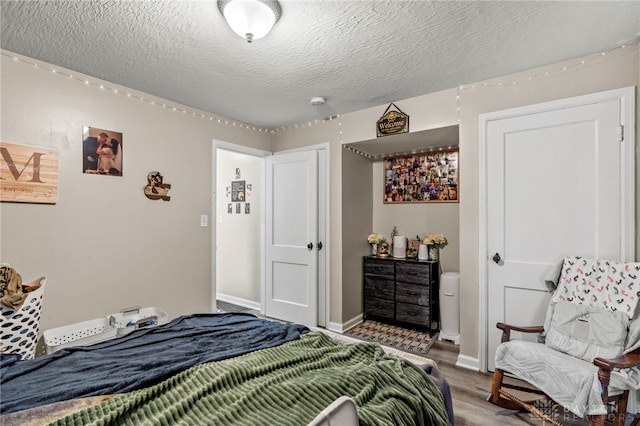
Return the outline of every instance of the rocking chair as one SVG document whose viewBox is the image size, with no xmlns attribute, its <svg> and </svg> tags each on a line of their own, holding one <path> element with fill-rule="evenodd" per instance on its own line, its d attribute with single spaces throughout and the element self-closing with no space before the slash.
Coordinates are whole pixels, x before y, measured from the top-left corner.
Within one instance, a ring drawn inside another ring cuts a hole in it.
<svg viewBox="0 0 640 426">
<path fill-rule="evenodd" d="M 493 383 L 489 401 L 506 409 L 525 410 L 555 425 L 562 425 L 558 415 L 551 407 L 559 405 L 581 418 L 587 417 L 591 426 L 604 425 L 607 418 L 616 426 L 624 426 L 630 392 L 637 392 L 640 388 L 640 371 L 637 367 L 640 361 L 640 263 L 627 263 L 577 257 L 565 257 L 560 276 L 548 307 L 544 326 L 523 327 L 498 323 L 497 327 L 503 331 L 501 343 L 496 351 Z M 510 340 L 511 331 L 526 333 L 539 333 L 539 342 Z M 532 387 L 505 383 L 505 373 L 527 383 Z M 533 400 L 525 400 L 524 393 L 537 395 Z"/>
</svg>

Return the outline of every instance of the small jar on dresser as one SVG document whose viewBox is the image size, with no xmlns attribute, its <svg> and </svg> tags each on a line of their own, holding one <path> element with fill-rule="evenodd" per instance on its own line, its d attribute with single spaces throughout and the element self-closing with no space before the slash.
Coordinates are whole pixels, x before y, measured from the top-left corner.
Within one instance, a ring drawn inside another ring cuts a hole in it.
<svg viewBox="0 0 640 426">
<path fill-rule="evenodd" d="M 363 261 L 363 305 L 364 320 L 373 319 L 387 323 L 410 328 L 425 330 L 432 334 L 440 329 L 438 296 L 440 266 L 438 261 L 425 261 L 412 259 L 382 258 L 374 256 L 364 256 Z"/>
</svg>

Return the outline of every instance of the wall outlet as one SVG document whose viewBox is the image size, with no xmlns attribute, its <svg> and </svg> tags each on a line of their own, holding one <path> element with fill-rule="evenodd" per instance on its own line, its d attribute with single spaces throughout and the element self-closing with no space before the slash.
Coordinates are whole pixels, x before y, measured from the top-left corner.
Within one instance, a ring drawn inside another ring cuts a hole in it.
<svg viewBox="0 0 640 426">
<path fill-rule="evenodd" d="M 203 227 L 207 227 L 208 225 L 208 216 L 206 215 L 201 215 L 200 218 L 200 226 Z"/>
</svg>

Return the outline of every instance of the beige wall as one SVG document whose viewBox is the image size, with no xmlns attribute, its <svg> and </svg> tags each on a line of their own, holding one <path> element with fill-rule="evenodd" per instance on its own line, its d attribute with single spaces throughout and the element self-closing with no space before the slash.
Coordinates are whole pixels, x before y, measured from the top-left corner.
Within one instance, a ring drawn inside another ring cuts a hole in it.
<svg viewBox="0 0 640 426">
<path fill-rule="evenodd" d="M 342 233 L 343 265 L 350 265 L 343 268 L 342 283 L 342 290 L 343 304 L 341 308 L 342 322 L 350 321 L 362 314 L 362 257 L 371 253 L 370 247 L 365 240 L 373 228 L 372 204 L 372 194 L 369 190 L 372 186 L 372 163 L 363 157 L 343 148 L 342 153 L 342 173 L 343 181 L 342 200 L 343 206 L 342 223 L 343 235 Z"/>
<path fill-rule="evenodd" d="M 604 56 L 586 57 L 583 65 L 579 59 L 504 77 L 499 79 L 491 80 L 472 88 L 461 90 L 460 101 L 460 169 L 464 176 L 464 181 L 477 180 L 479 163 L 478 153 L 479 127 L 479 114 L 623 87 L 638 85 L 638 45 L 610 52 Z M 478 186 L 466 184 L 461 188 L 460 219 L 460 234 L 464 241 L 461 245 L 460 255 L 461 273 L 461 354 L 473 358 L 478 357 L 479 333 L 478 317 L 480 304 L 485 302 L 478 300 L 478 242 L 479 234 L 478 211 Z M 526 82 L 526 84 L 510 85 L 509 82 Z M 527 82 L 530 76 L 534 76 L 531 82 Z M 640 186 L 635 186 L 637 195 Z M 640 251 L 636 248 L 636 258 Z M 636 247 L 639 243 L 636 236 Z M 562 70 L 566 65 L 567 71 Z"/>
<path fill-rule="evenodd" d="M 451 229 L 459 219 L 458 240 L 458 266 L 461 282 L 461 355 L 473 363 L 479 356 L 479 327 L 487 326 L 478 324 L 480 304 L 478 286 L 479 245 L 478 200 L 478 115 L 482 113 L 623 87 L 638 85 L 640 80 L 638 45 L 609 51 L 605 56 L 597 54 L 472 85 L 465 83 L 462 87 L 400 101 L 393 100 L 396 105 L 409 115 L 412 132 L 458 124 L 460 128 L 460 199 L 457 216 L 451 212 L 451 223 L 442 220 L 442 226 Z M 342 165 L 343 158 L 334 155 L 342 144 L 374 139 L 375 123 L 384 112 L 386 105 L 339 116 L 338 125 L 333 127 L 325 125 L 304 127 L 278 133 L 274 141 L 274 152 L 293 145 L 302 146 L 325 141 L 332 142 L 331 173 L 332 261 L 331 290 L 344 298 L 342 305 L 332 298 L 331 320 L 343 323 L 350 321 L 354 312 L 361 310 L 360 299 L 349 300 L 345 295 L 356 293 L 355 287 L 360 287 L 362 282 L 342 281 L 343 277 L 356 277 L 362 265 L 348 254 L 339 254 L 338 250 L 364 243 L 367 233 L 343 232 L 334 228 L 342 225 L 334 219 L 349 212 L 344 202 L 353 194 L 343 192 L 343 188 L 353 192 L 347 183 L 341 183 L 347 176 Z M 386 215 L 382 203 L 374 198 L 372 208 L 373 226 L 383 228 L 391 219 L 381 219 Z M 457 263 L 449 257 L 456 249 L 448 246 L 442 253 L 446 269 Z M 429 205 L 428 219 L 434 217 L 445 218 L 450 212 L 433 210 Z M 410 223 L 405 219 L 406 224 L 414 229 L 432 224 L 421 219 Z M 640 253 L 640 246 L 636 237 L 636 258 Z M 391 232 L 384 229 L 376 230 L 381 233 Z"/>
<path fill-rule="evenodd" d="M 440 251 L 440 264 L 443 272 L 459 271 L 459 203 L 441 203 L 383 204 L 384 183 L 382 178 L 383 174 L 383 162 L 375 162 L 373 166 L 373 202 L 372 206 L 373 222 L 373 230 L 386 236 L 387 240 L 390 240 L 390 235 L 394 225 L 400 234 L 410 239 L 414 239 L 418 236 L 423 239 L 427 233 L 442 233 L 447 239 L 448 245 Z"/>
<path fill-rule="evenodd" d="M 273 152 L 281 151 L 325 143 L 329 144 L 329 156 L 328 160 L 330 169 L 329 196 L 329 242 L 330 246 L 329 257 L 330 271 L 329 275 L 330 309 L 329 321 L 335 323 L 343 323 L 342 309 L 343 303 L 342 283 L 343 249 L 342 240 L 343 220 L 342 193 L 342 162 L 343 150 L 341 142 L 341 133 L 343 126 L 341 120 L 335 119 L 318 123 L 310 126 L 303 126 L 276 133 L 274 139 Z"/>
<path fill-rule="evenodd" d="M 1 229 L 0 261 L 11 263 L 26 280 L 42 275 L 47 276 L 42 323 L 43 329 L 100 317 L 132 305 L 153 306 L 166 310 L 171 318 L 185 313 L 209 311 L 211 306 L 211 227 L 201 228 L 198 223 L 201 214 L 211 215 L 212 191 L 212 140 L 217 139 L 270 151 L 270 134 L 230 125 L 170 109 L 98 87 L 100 83 L 123 92 L 127 89 L 94 79 L 87 85 L 76 78 L 85 78 L 77 73 L 59 69 L 53 74 L 50 65 L 39 63 L 38 67 L 3 55 L 1 63 L 1 140 L 13 143 L 57 148 L 59 157 L 58 203 L 54 205 L 0 203 Z M 85 125 L 123 132 L 123 177 L 82 174 L 82 129 Z M 153 170 L 161 171 L 166 182 L 172 185 L 170 202 L 149 200 L 143 194 L 147 173 Z M 170 104 L 182 110 L 185 106 Z M 136 96 L 150 96 L 132 92 Z"/>
<path fill-rule="evenodd" d="M 270 151 L 279 151 L 322 143 L 330 144 L 330 260 L 331 322 L 345 324 L 361 311 L 360 256 L 366 253 L 366 235 L 385 214 L 374 197 L 373 183 L 365 197 L 372 196 L 371 207 L 356 204 L 355 172 L 365 173 L 360 187 L 376 174 L 375 167 L 345 155 L 342 144 L 375 139 L 375 124 L 387 105 L 343 115 L 336 119 L 276 132 L 271 146 L 270 135 L 181 113 L 83 84 L 37 67 L 2 57 L 2 141 L 58 148 L 60 160 L 59 202 L 54 206 L 2 203 L 0 209 L 2 227 L 0 260 L 14 264 L 27 280 L 46 271 L 49 281 L 43 324 L 45 328 L 104 315 L 128 305 L 157 306 L 166 309 L 172 315 L 209 309 L 211 272 L 210 228 L 199 228 L 199 214 L 211 214 L 211 140 L 216 139 Z M 475 360 L 478 356 L 479 313 L 478 272 L 478 115 L 487 112 L 638 84 L 640 80 L 638 45 L 594 56 L 503 77 L 474 87 L 469 85 L 405 100 L 392 101 L 411 117 L 412 132 L 459 124 L 460 141 L 459 266 L 461 277 L 461 355 Z M 82 175 L 81 170 L 81 129 L 84 124 L 123 132 L 124 178 Z M 172 202 L 150 201 L 141 194 L 148 171 L 159 170 L 172 185 Z M 430 209 L 426 225 L 422 218 L 411 224 L 416 230 L 450 214 Z M 349 219 L 366 215 L 367 208 L 371 209 L 370 227 L 357 229 Z M 443 250 L 443 258 L 456 250 L 451 245 Z M 96 227 L 103 238 L 95 242 Z M 455 219 L 445 225 L 455 228 Z M 636 238 L 636 258 L 640 252 Z"/>
<path fill-rule="evenodd" d="M 361 266 L 361 256 L 368 253 L 369 248 L 366 242 L 366 236 L 373 230 L 374 203 L 342 205 L 355 197 L 360 197 L 359 191 L 366 191 L 371 197 L 373 193 L 373 166 L 354 158 L 358 156 L 343 149 L 343 144 L 375 139 L 375 123 L 385 111 L 387 104 L 383 106 L 354 112 L 329 121 L 325 121 L 309 126 L 302 126 L 279 132 L 274 137 L 273 151 L 275 152 L 327 142 L 330 146 L 330 223 L 331 253 L 330 290 L 331 298 L 330 321 L 339 325 L 349 323 L 362 313 L 361 293 L 362 289 Z M 424 97 L 414 98 L 394 103 L 411 117 L 411 131 L 418 131 L 449 126 L 457 124 L 457 88 L 428 95 Z M 347 229 L 343 219 L 347 220 L 354 215 L 353 211 L 362 218 L 357 227 Z M 343 183 L 348 188 L 353 187 L 351 183 L 354 179 L 365 179 L 362 185 L 344 191 Z M 359 167 L 351 168 L 352 164 L 359 164 Z M 352 160 L 345 166 L 342 162 Z M 366 173 L 365 177 L 357 173 Z"/>
</svg>

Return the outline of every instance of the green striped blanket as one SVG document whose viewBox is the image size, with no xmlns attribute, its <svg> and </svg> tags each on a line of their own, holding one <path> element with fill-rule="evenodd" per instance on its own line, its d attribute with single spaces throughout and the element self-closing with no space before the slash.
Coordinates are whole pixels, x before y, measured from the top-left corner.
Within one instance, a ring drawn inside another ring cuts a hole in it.
<svg viewBox="0 0 640 426">
<path fill-rule="evenodd" d="M 272 348 L 257 351 L 236 358 L 198 365 L 154 386 L 125 394 L 62 418 L 51 424 L 58 425 L 268 425 L 306 425 L 324 408 L 341 395 L 351 396 L 356 402 L 360 425 L 448 425 L 447 416 L 441 394 L 426 373 L 406 360 L 386 354 L 377 344 L 363 343 L 347 345 L 336 343 L 323 333 L 315 332 L 304 335 L 301 339 Z"/>
</svg>

